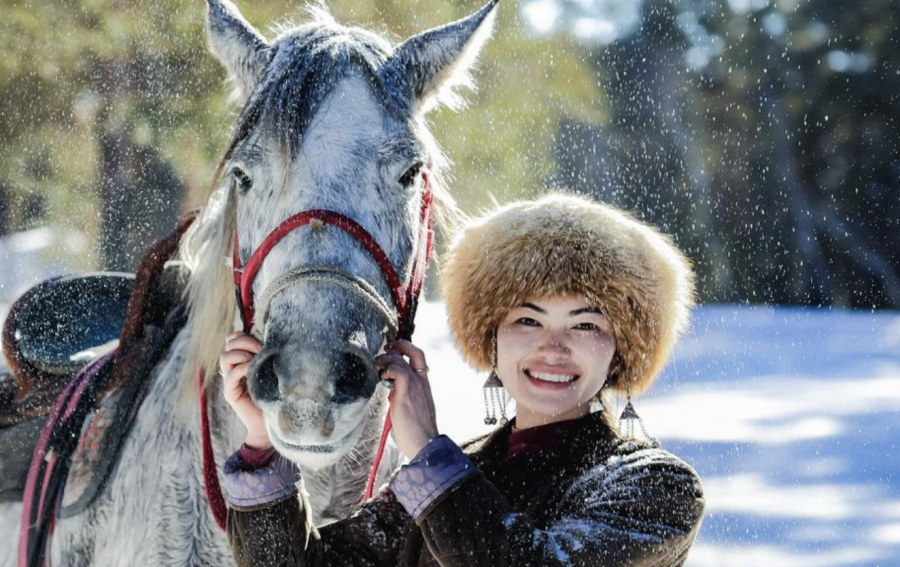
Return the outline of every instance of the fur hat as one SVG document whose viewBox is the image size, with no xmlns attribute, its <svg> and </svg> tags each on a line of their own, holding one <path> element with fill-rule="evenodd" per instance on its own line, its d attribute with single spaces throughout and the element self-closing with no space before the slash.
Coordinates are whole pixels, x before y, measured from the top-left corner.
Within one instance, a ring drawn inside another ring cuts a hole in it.
<svg viewBox="0 0 900 567">
<path fill-rule="evenodd" d="M 480 370 L 491 369 L 491 336 L 508 312 L 531 298 L 564 295 L 581 296 L 604 313 L 612 325 L 617 349 L 611 364 L 608 386 L 624 392 L 627 384 L 633 394 L 646 390 L 664 365 L 675 342 L 686 327 L 694 300 L 694 277 L 688 260 L 667 236 L 614 207 L 580 197 L 558 194 L 503 206 L 465 226 L 442 262 L 441 281 L 450 323 L 459 350 L 471 365 Z"/>
</svg>

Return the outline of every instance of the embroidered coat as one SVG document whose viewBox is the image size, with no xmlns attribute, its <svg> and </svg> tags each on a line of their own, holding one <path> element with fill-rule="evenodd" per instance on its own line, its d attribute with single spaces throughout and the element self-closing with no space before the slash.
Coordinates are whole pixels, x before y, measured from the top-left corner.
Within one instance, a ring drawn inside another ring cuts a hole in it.
<svg viewBox="0 0 900 567">
<path fill-rule="evenodd" d="M 229 493 L 228 537 L 238 565 L 244 566 L 437 567 L 572 566 L 681 567 L 702 522 L 704 503 L 699 477 L 691 467 L 664 450 L 617 437 L 599 412 L 585 417 L 565 435 L 565 440 L 542 452 L 506 458 L 506 446 L 513 422 L 469 443 L 461 450 L 444 436 L 432 441 L 409 465 L 403 467 L 388 486 L 347 519 L 319 528 L 317 535 L 309 526 L 302 501 L 294 491 L 271 491 L 268 501 L 252 504 Z M 246 473 L 225 473 L 234 481 L 243 474 L 258 475 L 259 470 Z"/>
</svg>

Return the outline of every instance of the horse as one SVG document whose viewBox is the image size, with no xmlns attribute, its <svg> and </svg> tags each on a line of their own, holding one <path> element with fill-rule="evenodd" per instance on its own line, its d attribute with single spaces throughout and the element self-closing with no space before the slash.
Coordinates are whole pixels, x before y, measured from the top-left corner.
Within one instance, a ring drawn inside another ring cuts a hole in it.
<svg viewBox="0 0 900 567">
<path fill-rule="evenodd" d="M 207 32 L 210 48 L 227 70 L 234 100 L 241 108 L 206 206 L 182 236 L 170 265 L 184 273 L 185 323 L 151 371 L 148 390 L 105 488 L 90 506 L 75 516 L 57 518 L 49 558 L 58 565 L 231 565 L 227 543 L 209 510 L 201 463 L 200 399 L 207 396 L 214 459 L 220 464 L 240 443 L 243 430 L 221 397 L 217 362 L 227 336 L 238 327 L 242 310 L 235 301 L 232 262 L 244 262 L 284 220 L 301 211 L 332 211 L 364 228 L 405 283 L 409 278 L 422 235 L 420 214 L 427 193 L 433 195 L 436 224 L 449 226 L 460 214 L 445 186 L 446 161 L 427 126 L 426 113 L 441 105 L 455 109 L 461 107 L 460 87 L 471 85 L 470 69 L 492 31 L 497 0 L 464 19 L 420 33 L 396 45 L 366 29 L 341 25 L 322 7 L 309 8 L 304 23 L 280 26 L 271 41 L 253 27 L 229 0 L 207 0 Z M 248 390 L 263 412 L 268 431 L 280 455 L 298 464 L 316 525 L 337 521 L 358 506 L 388 405 L 373 360 L 396 331 L 396 304 L 379 261 L 349 232 L 315 219 L 287 233 L 268 251 L 248 292 L 254 305 L 253 330 L 265 345 L 248 372 Z M 0 534 L 19 533 L 18 509 L 5 505 L 0 510 Z M 384 458 L 377 480 L 384 481 L 399 459 L 396 450 Z M 7 556 L 0 564 L 12 565 L 15 558 Z M 198 371 L 204 380 L 198 394 Z"/>
</svg>

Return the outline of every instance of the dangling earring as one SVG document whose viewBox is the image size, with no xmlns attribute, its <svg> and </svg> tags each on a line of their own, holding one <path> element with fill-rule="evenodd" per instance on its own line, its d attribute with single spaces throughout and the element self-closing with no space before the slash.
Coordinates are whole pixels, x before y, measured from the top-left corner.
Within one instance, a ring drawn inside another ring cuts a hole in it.
<svg viewBox="0 0 900 567">
<path fill-rule="evenodd" d="M 590 401 L 590 413 L 602 412 L 606 410 L 605 406 L 603 402 L 603 391 L 607 386 L 609 378 L 607 376 L 607 380 L 604 384 L 593 397 Z"/>
<path fill-rule="evenodd" d="M 634 422 L 637 421 L 644 437 L 650 442 L 653 447 L 657 448 L 660 446 L 659 442 L 648 434 L 642 420 L 636 411 L 632 403 L 630 388 L 630 380 L 626 377 L 626 385 L 627 403 L 620 417 L 620 423 L 626 435 L 630 438 L 634 439 Z"/>
<path fill-rule="evenodd" d="M 483 395 L 485 407 L 485 415 L 484 424 L 491 425 L 497 424 L 497 406 L 499 406 L 500 420 L 500 425 L 505 425 L 508 421 L 506 414 L 506 408 L 508 401 L 508 395 L 496 371 L 496 333 L 492 333 L 491 338 L 491 365 L 492 369 L 486 381 L 483 386 Z"/>
</svg>

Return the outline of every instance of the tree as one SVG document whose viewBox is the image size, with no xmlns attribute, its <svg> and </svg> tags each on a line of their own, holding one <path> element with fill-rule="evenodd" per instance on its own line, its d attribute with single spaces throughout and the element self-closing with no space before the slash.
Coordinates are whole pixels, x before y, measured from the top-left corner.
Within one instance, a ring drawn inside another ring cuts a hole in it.
<svg viewBox="0 0 900 567">
<path fill-rule="evenodd" d="M 793 3 L 686 0 L 679 2 L 647 1 L 642 6 L 639 26 L 606 45 L 587 45 L 610 102 L 610 123 L 601 127 L 562 123 L 560 140 L 573 139 L 556 153 L 570 164 L 563 179 L 568 186 L 593 185 L 601 197 L 624 205 L 671 231 L 696 262 L 702 300 L 875 307 L 900 306 L 900 261 L 895 245 L 900 185 L 896 115 L 900 76 L 890 70 L 897 66 L 895 7 L 890 0 L 868 2 L 864 8 L 821 0 Z M 591 16 L 598 3 L 565 4 L 568 20 Z"/>
<path fill-rule="evenodd" d="M 148 244 L 171 227 L 178 209 L 200 206 L 205 198 L 236 112 L 228 104 L 223 71 L 206 49 L 204 3 L 193 0 L 153 0 L 143 3 L 108 0 L 65 2 L 11 0 L 0 5 L 0 44 L 10 56 L 0 63 L 0 92 L 9 103 L 0 113 L 0 136 L 7 150 L 0 159 L 0 175 L 7 183 L 14 227 L 20 227 L 25 194 L 45 195 L 49 203 L 49 223 L 76 227 L 96 237 L 102 265 L 119 269 L 133 266 Z M 453 191 L 466 210 L 478 209 L 496 195 L 501 200 L 538 192 L 556 171 L 551 148 L 559 117 L 572 114 L 592 123 L 602 116 L 594 103 L 600 95 L 587 62 L 568 38 L 535 40 L 524 34 L 515 11 L 503 6 L 495 39 L 488 46 L 476 79 L 480 89 L 469 96 L 470 108 L 462 113 L 440 112 L 433 117 L 435 134 L 455 163 Z M 482 1 L 352 1 L 331 3 L 337 20 L 371 27 L 397 41 L 426 28 L 452 21 L 479 8 Z M 306 17 L 298 6 L 269 0 L 238 3 L 247 18 L 264 31 L 269 24 Z M 92 259 L 84 259 L 81 268 L 90 267 Z"/>
</svg>

